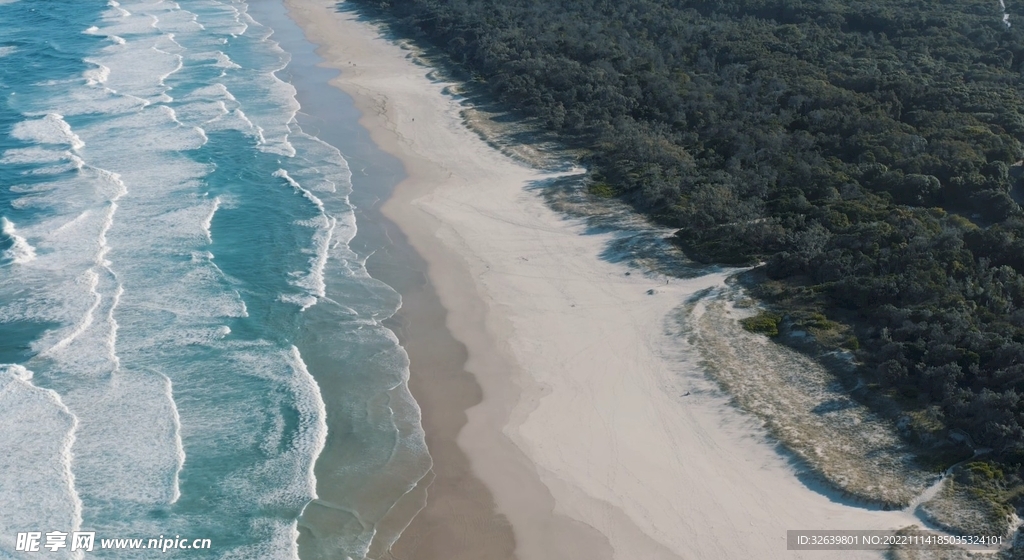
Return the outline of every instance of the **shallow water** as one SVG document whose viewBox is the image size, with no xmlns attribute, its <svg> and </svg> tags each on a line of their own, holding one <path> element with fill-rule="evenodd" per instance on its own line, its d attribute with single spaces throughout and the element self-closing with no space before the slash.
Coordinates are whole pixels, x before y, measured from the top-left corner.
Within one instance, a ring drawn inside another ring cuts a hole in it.
<svg viewBox="0 0 1024 560">
<path fill-rule="evenodd" d="M 357 559 L 365 552 L 380 517 L 422 474 L 428 464 L 416 408 L 405 388 L 408 361 L 392 332 L 380 325 L 401 305 L 397 292 L 366 274 L 367 244 L 349 246 L 357 232 L 349 164 L 336 147 L 304 131 L 288 65 L 292 59 L 265 23 L 290 24 L 263 2 L 255 18 L 245 2 L 208 0 L 42 3 L 23 0 L 0 3 L 0 193 L 0 427 L 0 491 L 0 557 L 15 553 L 18 531 L 96 531 L 96 539 L 171 536 L 212 539 L 212 558 L 295 558 L 300 514 L 317 495 L 317 470 L 354 489 L 345 503 L 329 503 L 359 520 L 332 532 L 331 549 Z M 314 468 L 326 444 L 331 461 Z M 105 558 L 139 554 L 106 549 Z M 52 557 L 77 557 L 65 547 Z"/>
</svg>

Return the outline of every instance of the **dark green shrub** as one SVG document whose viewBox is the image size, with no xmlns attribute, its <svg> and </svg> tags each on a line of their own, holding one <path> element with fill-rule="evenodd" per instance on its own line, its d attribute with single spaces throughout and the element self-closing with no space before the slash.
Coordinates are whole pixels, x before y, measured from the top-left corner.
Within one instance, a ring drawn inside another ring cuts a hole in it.
<svg viewBox="0 0 1024 560">
<path fill-rule="evenodd" d="M 762 312 L 755 316 L 740 320 L 743 328 L 753 333 L 762 334 L 772 337 L 778 336 L 779 332 L 778 325 L 782 318 L 779 314 L 767 312 Z"/>
</svg>

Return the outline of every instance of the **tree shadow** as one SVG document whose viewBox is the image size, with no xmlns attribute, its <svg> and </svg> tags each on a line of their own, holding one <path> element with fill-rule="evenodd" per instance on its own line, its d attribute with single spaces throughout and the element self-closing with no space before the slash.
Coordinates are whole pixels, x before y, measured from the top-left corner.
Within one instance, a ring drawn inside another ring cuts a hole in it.
<svg viewBox="0 0 1024 560">
<path fill-rule="evenodd" d="M 576 173 L 568 172 L 535 180 L 525 187 L 528 191 L 537 193 L 543 197 L 548 205 L 565 219 L 581 222 L 584 226 L 583 235 L 602 235 L 610 237 L 598 257 L 609 263 L 623 264 L 643 273 L 658 274 L 682 278 L 692 278 L 722 271 L 722 267 L 694 262 L 686 257 L 672 241 L 674 230 L 652 223 L 623 202 L 616 199 L 601 198 L 591 194 L 587 190 L 589 179 L 584 171 L 578 169 Z"/>
</svg>

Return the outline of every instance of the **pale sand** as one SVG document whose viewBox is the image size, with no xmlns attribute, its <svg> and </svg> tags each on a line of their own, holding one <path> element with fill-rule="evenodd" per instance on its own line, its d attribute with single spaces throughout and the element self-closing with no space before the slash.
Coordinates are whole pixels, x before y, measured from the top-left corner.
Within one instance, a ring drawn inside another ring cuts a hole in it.
<svg viewBox="0 0 1024 560">
<path fill-rule="evenodd" d="M 429 488 L 428 505 L 396 546 L 396 558 L 501 558 L 507 542 L 481 530 L 478 542 L 457 554 L 444 552 L 447 538 L 471 543 L 479 535 L 463 519 L 475 496 L 507 519 L 514 535 L 516 556 L 521 559 L 662 559 L 879 558 L 872 552 L 786 552 L 786 529 L 894 529 L 916 522 L 909 514 L 851 507 L 806 487 L 788 462 L 767 440 L 761 426 L 729 405 L 726 398 L 707 388 L 706 376 L 689 360 L 682 342 L 667 335 L 667 318 L 691 293 L 724 282 L 725 273 L 685 281 L 646 277 L 599 258 L 610 237 L 584 234 L 584 224 L 556 215 L 528 185 L 545 176 L 496 152 L 461 123 L 459 102 L 442 92 L 446 85 L 427 78 L 429 70 L 410 61 L 406 52 L 350 13 L 338 13 L 332 0 L 287 0 L 290 11 L 327 62 L 343 72 L 334 84 L 353 96 L 377 145 L 401 159 L 410 178 L 399 185 L 383 212 L 397 223 L 428 264 L 428 275 L 447 313 L 447 327 L 469 352 L 465 367 L 482 387 L 482 401 L 470 408 L 455 449 L 431 445 L 437 471 L 462 451 L 487 491 L 450 483 Z M 442 528 L 446 515 L 460 526 L 455 536 Z M 429 402 L 422 402 L 428 439 L 431 433 Z M 493 556 L 486 552 L 492 539 L 499 543 Z M 417 352 L 409 350 L 415 379 Z"/>
</svg>

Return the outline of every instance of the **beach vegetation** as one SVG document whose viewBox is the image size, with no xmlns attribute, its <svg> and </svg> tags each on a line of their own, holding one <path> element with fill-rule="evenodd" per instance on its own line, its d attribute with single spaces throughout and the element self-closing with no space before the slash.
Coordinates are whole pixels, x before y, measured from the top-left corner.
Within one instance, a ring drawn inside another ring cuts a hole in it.
<svg viewBox="0 0 1024 560">
<path fill-rule="evenodd" d="M 779 324 L 782 319 L 780 315 L 768 311 L 764 311 L 754 316 L 740 320 L 742 325 L 747 331 L 774 337 L 779 335 Z"/>
<path fill-rule="evenodd" d="M 588 192 L 592 195 L 602 198 L 613 198 L 616 194 L 612 186 L 604 182 L 594 182 L 588 186 Z"/>
<path fill-rule="evenodd" d="M 972 461 L 954 468 L 953 476 L 945 480 L 941 489 L 936 497 L 922 505 L 922 510 L 932 521 L 949 530 L 1001 535 L 1006 535 L 1011 528 L 1011 519 L 1016 510 L 1011 504 L 1024 493 L 1024 484 L 1018 476 L 1006 474 L 1000 465 L 987 461 Z"/>
</svg>

